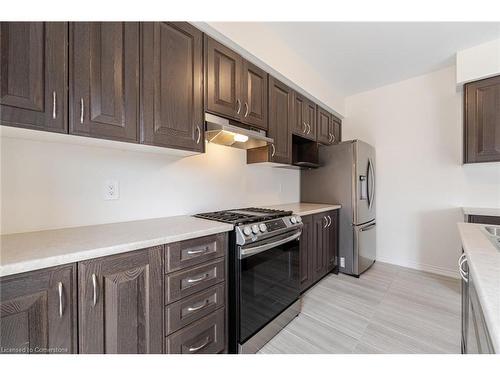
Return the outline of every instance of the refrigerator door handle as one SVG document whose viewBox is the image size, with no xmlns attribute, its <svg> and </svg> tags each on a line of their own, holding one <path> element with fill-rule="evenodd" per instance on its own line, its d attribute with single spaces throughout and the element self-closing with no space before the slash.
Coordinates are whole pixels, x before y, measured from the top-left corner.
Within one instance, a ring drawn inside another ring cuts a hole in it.
<svg viewBox="0 0 500 375">
<path fill-rule="evenodd" d="M 375 196 L 375 175 L 373 167 L 373 163 L 371 159 L 370 157 L 368 165 L 369 171 L 369 177 L 371 174 L 371 181 L 372 181 L 369 194 L 369 210 L 372 207 Z M 367 178 L 368 180 L 370 179 L 368 178 Z"/>
</svg>

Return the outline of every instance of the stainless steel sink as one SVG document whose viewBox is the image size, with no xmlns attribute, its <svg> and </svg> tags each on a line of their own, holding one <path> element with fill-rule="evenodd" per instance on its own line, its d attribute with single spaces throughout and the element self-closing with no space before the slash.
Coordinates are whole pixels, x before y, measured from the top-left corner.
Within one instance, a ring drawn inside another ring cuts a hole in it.
<svg viewBox="0 0 500 375">
<path fill-rule="evenodd" d="M 491 241 L 496 248 L 500 251 L 500 226 L 485 226 L 484 228 L 486 231 Z"/>
<path fill-rule="evenodd" d="M 491 235 L 496 237 L 500 237 L 500 226 L 485 226 L 485 230 Z"/>
</svg>

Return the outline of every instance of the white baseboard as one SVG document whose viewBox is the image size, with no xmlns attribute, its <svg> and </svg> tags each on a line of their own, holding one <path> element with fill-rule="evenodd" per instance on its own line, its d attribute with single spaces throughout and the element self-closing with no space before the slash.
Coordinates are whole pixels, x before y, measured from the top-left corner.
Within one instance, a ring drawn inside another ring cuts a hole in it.
<svg viewBox="0 0 500 375">
<path fill-rule="evenodd" d="M 459 279 L 460 276 L 457 269 L 452 269 L 431 265 L 420 263 L 408 261 L 395 261 L 391 259 L 386 259 L 382 257 L 377 256 L 376 260 L 382 262 L 396 265 L 404 267 L 432 273 L 453 278 Z"/>
</svg>

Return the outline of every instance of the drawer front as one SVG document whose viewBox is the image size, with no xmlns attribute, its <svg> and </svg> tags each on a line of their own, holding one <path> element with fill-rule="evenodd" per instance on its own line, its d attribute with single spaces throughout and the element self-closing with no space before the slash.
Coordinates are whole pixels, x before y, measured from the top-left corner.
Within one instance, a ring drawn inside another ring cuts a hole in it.
<svg viewBox="0 0 500 375">
<path fill-rule="evenodd" d="M 166 305 L 205 289 L 221 282 L 225 280 L 225 267 L 224 258 L 219 259 L 219 260 L 185 270 L 170 274 L 166 276 L 165 284 L 165 295 Z"/>
<path fill-rule="evenodd" d="M 192 239 L 190 240 L 173 243 L 165 246 L 165 272 L 168 273 L 196 265 L 219 257 L 223 256 L 227 247 L 227 237 L 226 233 L 221 233 L 215 235 Z"/>
<path fill-rule="evenodd" d="M 215 354 L 224 350 L 225 346 L 225 309 L 221 308 L 204 318 L 167 337 L 166 344 L 166 353 L 171 354 Z"/>
<path fill-rule="evenodd" d="M 167 306 L 165 310 L 165 318 L 168 335 L 209 314 L 213 312 L 217 309 L 225 305 L 225 284 L 221 283 L 207 290 L 198 293 Z"/>
</svg>

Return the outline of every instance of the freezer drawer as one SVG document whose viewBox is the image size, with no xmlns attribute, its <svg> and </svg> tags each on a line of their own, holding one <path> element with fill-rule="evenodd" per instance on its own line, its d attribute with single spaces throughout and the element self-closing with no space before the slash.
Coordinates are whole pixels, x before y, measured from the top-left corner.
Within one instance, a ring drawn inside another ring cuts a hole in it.
<svg viewBox="0 0 500 375">
<path fill-rule="evenodd" d="M 376 256 L 376 222 L 373 221 L 366 224 L 357 226 L 354 227 L 354 251 L 353 274 L 359 275 L 370 267 L 374 263 Z"/>
</svg>

